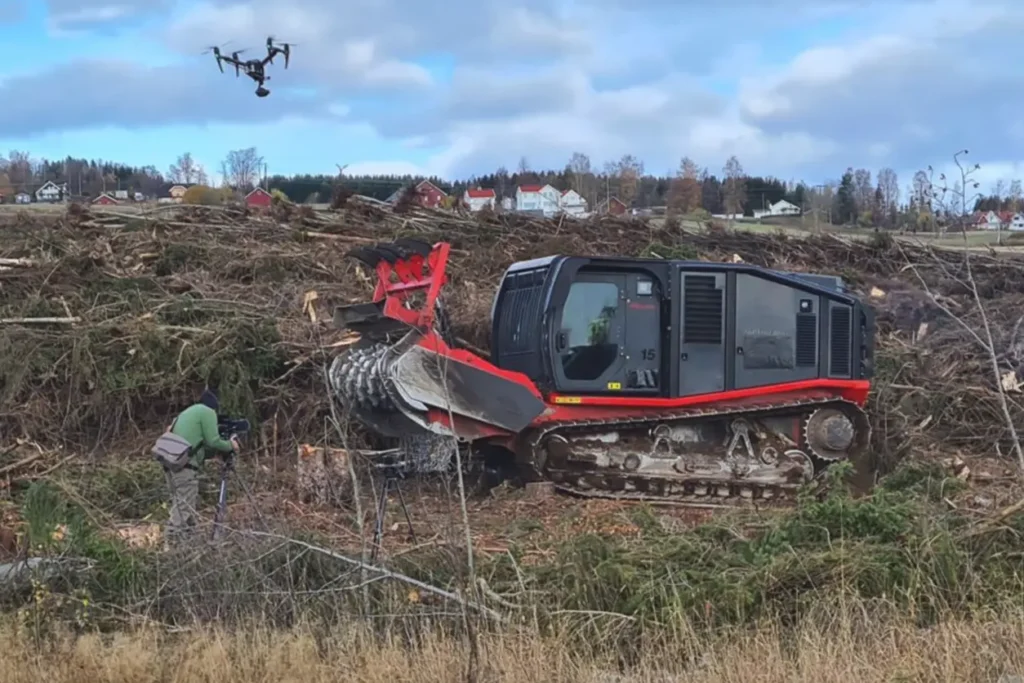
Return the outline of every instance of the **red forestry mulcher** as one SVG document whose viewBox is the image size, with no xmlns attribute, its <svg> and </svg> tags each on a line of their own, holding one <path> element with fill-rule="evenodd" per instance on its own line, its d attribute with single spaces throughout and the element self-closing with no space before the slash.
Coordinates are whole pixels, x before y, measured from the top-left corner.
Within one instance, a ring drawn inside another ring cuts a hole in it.
<svg viewBox="0 0 1024 683">
<path fill-rule="evenodd" d="M 361 334 L 359 341 L 333 362 L 330 372 L 332 388 L 354 417 L 374 432 L 385 437 L 454 436 L 488 459 L 502 454 L 533 479 L 552 481 L 561 490 L 589 496 L 724 502 L 788 497 L 831 463 L 842 460 L 865 462 L 871 427 L 863 409 L 870 390 L 874 356 L 874 312 L 849 292 L 839 277 L 779 272 L 744 264 L 626 258 L 555 256 L 512 264 L 504 274 L 493 303 L 490 360 L 454 346 L 440 298 L 451 246 L 406 239 L 349 252 L 378 274 L 372 302 L 338 307 L 334 323 Z"/>
</svg>

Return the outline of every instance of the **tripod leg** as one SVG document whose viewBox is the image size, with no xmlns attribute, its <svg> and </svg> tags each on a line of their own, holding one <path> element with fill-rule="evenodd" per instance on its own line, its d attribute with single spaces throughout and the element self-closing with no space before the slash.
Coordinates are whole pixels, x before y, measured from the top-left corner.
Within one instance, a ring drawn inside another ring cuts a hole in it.
<svg viewBox="0 0 1024 683">
<path fill-rule="evenodd" d="M 389 478 L 384 480 L 381 491 L 380 496 L 377 502 L 377 518 L 376 520 L 371 555 L 371 562 L 375 562 L 380 546 L 382 540 L 384 519 L 390 482 Z"/>
<path fill-rule="evenodd" d="M 411 519 L 401 487 L 396 485 L 399 501 L 408 526 L 410 538 L 414 544 L 416 543 L 416 539 Z"/>
</svg>

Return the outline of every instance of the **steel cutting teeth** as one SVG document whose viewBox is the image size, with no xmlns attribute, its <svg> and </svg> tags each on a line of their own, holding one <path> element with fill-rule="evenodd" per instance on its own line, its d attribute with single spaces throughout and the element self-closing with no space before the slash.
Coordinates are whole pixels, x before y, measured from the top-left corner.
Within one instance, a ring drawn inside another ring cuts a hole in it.
<svg viewBox="0 0 1024 683">
<path fill-rule="evenodd" d="M 857 426 L 844 411 L 833 407 L 823 407 L 812 412 L 803 423 L 803 437 L 808 451 L 822 460 L 832 462 L 847 458 L 850 450 L 856 446 L 857 438 Z"/>
</svg>

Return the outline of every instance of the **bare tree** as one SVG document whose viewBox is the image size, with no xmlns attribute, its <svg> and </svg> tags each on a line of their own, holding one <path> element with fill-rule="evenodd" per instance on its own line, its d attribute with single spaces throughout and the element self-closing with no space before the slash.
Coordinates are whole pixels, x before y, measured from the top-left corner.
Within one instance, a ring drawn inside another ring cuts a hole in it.
<svg viewBox="0 0 1024 683">
<path fill-rule="evenodd" d="M 998 179 L 995 183 L 992 189 L 992 195 L 1000 200 L 1004 198 L 1006 194 L 1006 182 L 1002 179 Z"/>
<path fill-rule="evenodd" d="M 510 196 L 510 174 L 505 166 L 500 166 L 495 173 L 496 191 L 499 201 L 504 198 Z"/>
<path fill-rule="evenodd" d="M 574 152 L 569 162 L 569 167 L 573 176 L 573 188 L 590 203 L 593 205 L 595 198 L 592 193 L 592 187 L 590 181 L 592 175 L 591 162 L 588 156 L 581 152 Z"/>
<path fill-rule="evenodd" d="M 194 160 L 190 152 L 187 152 L 177 158 L 175 165 L 173 163 L 169 168 L 168 174 L 171 182 L 187 184 L 191 184 L 198 181 L 198 174 L 202 171 Z"/>
<path fill-rule="evenodd" d="M 878 173 L 877 180 L 878 188 L 880 191 L 883 206 L 880 207 L 880 212 L 884 215 L 879 217 L 884 219 L 885 224 L 892 227 L 895 222 L 899 203 L 899 186 L 897 174 L 893 169 L 888 167 L 881 169 Z"/>
<path fill-rule="evenodd" d="M 742 214 L 747 197 L 745 173 L 737 157 L 732 155 L 727 161 L 723 170 L 725 181 L 723 185 L 723 192 L 726 212 L 730 217 L 731 222 L 733 214 Z"/>
<path fill-rule="evenodd" d="M 989 317 L 972 270 L 967 230 L 969 213 L 968 208 L 981 195 L 977 191 L 980 185 L 972 178 L 981 166 L 976 163 L 968 169 L 958 157 L 968 155 L 968 150 L 964 149 L 954 154 L 954 162 L 958 170 L 959 178 L 954 181 L 959 190 L 947 188 L 945 174 L 940 174 L 940 184 L 929 183 L 928 193 L 932 202 L 941 207 L 946 215 L 952 217 L 955 227 L 959 228 L 964 239 L 963 264 L 964 278 L 946 269 L 946 275 L 965 287 L 971 295 L 981 322 L 981 329 L 952 311 L 947 304 L 947 298 L 933 292 L 928 286 L 917 267 L 912 265 L 913 270 L 922 286 L 934 304 L 963 329 L 986 353 L 993 375 L 994 385 L 1004 423 L 1011 437 L 1013 451 L 1018 463 L 1019 476 L 1024 477 L 1024 451 L 1018 435 L 1004 384 L 1000 360 L 1005 355 L 997 349 Z M 933 170 L 929 165 L 929 172 L 933 174 Z M 1017 329 L 1022 324 L 1018 320 Z"/>
<path fill-rule="evenodd" d="M 527 158 L 522 155 L 519 161 L 517 170 L 520 175 L 529 174 L 530 168 Z"/>
<path fill-rule="evenodd" d="M 8 155 L 8 159 L 7 170 L 10 182 L 13 186 L 24 190 L 32 177 L 32 166 L 29 154 L 30 153 L 16 150 L 11 150 Z"/>
<path fill-rule="evenodd" d="M 875 193 L 871 178 L 871 171 L 862 168 L 854 171 L 853 178 L 854 200 L 857 216 L 859 217 L 865 214 L 873 214 Z"/>
<path fill-rule="evenodd" d="M 1022 196 L 1021 180 L 1015 179 L 1010 182 L 1008 194 L 1008 198 L 1010 201 L 1010 210 L 1016 212 L 1024 210 L 1024 196 Z"/>
<path fill-rule="evenodd" d="M 222 172 L 226 184 L 237 190 L 245 191 L 254 187 L 259 178 L 263 165 L 263 158 L 259 156 L 255 147 L 231 151 L 222 163 Z"/>
</svg>

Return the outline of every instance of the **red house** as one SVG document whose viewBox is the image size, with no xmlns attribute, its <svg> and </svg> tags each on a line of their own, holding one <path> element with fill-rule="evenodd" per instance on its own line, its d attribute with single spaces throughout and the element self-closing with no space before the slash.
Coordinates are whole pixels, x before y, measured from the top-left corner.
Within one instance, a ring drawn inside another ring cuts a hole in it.
<svg viewBox="0 0 1024 683">
<path fill-rule="evenodd" d="M 271 206 L 272 200 L 272 196 L 267 192 L 261 188 L 257 187 L 245 196 L 245 201 L 248 207 L 261 207 L 263 208 Z"/>
<path fill-rule="evenodd" d="M 92 200 L 91 204 L 102 205 L 115 205 L 119 204 L 118 200 L 114 199 L 110 194 L 104 193 Z"/>
<path fill-rule="evenodd" d="M 628 207 L 621 201 L 614 197 L 609 200 L 603 200 L 598 206 L 598 214 L 622 215 L 626 213 Z"/>
<path fill-rule="evenodd" d="M 416 187 L 418 195 L 418 203 L 422 206 L 428 208 L 438 208 L 447 196 L 446 193 L 429 181 L 425 180 L 419 183 Z"/>
</svg>

